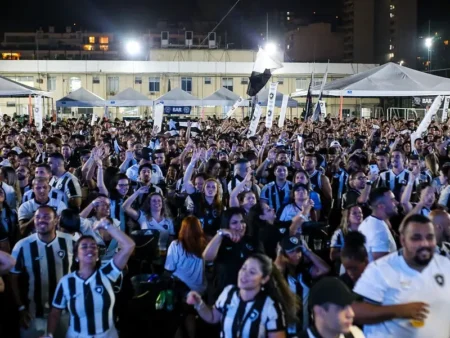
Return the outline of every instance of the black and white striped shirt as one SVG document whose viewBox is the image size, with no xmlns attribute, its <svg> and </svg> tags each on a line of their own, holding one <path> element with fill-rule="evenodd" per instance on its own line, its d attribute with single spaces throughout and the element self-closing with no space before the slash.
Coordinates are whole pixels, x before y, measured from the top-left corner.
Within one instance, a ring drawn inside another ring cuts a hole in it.
<svg viewBox="0 0 450 338">
<path fill-rule="evenodd" d="M 64 202 L 64 194 L 60 190 L 54 189 L 52 188 L 49 193 L 49 197 L 52 199 L 56 200 L 59 202 Z M 22 203 L 24 203 L 30 200 L 35 198 L 35 194 L 34 194 L 33 190 L 27 190 L 23 195 L 22 199 Z"/>
<path fill-rule="evenodd" d="M 269 183 L 264 186 L 261 192 L 260 198 L 268 203 L 269 206 L 273 208 L 277 211 L 285 204 L 289 203 L 290 199 L 291 192 L 293 188 L 293 183 L 287 180 L 282 187 L 278 187 L 275 181 L 270 183 Z"/>
<path fill-rule="evenodd" d="M 69 200 L 73 198 L 82 197 L 81 189 L 78 178 L 69 172 L 67 172 L 59 178 L 53 177 L 50 182 L 51 187 L 57 190 L 59 190 L 64 193 L 64 198 L 63 202 L 67 205 L 69 205 Z"/>
<path fill-rule="evenodd" d="M 239 294 L 239 289 L 233 285 L 229 285 L 223 291 L 215 303 L 215 307 L 222 315 L 222 319 L 221 338 L 232 338 L 236 337 L 247 338 L 266 338 L 269 332 L 285 331 L 286 327 L 285 317 L 280 305 L 276 303 L 268 296 L 261 292 L 256 296 L 255 300 L 246 302 L 241 300 Z"/>
<path fill-rule="evenodd" d="M 113 284 L 120 276 L 121 272 L 114 264 L 112 260 L 110 262 L 99 269 L 91 276 L 86 280 L 79 277 L 77 272 L 73 272 L 63 277 L 59 282 L 53 300 L 52 306 L 59 309 L 68 309 L 71 317 L 69 330 L 78 334 L 82 337 L 90 337 L 102 334 L 110 330 L 114 329 L 113 310 L 115 299 Z"/>
<path fill-rule="evenodd" d="M 18 274 L 26 273 L 28 275 L 29 285 L 28 291 L 29 311 L 32 316 L 41 317 L 49 313 L 51 303 L 58 281 L 69 272 L 72 261 L 73 249 L 73 238 L 71 235 L 57 232 L 56 237 L 52 242 L 46 243 L 40 240 L 37 234 L 33 234 L 19 241 L 14 247 L 12 255 L 16 260 L 16 265 L 11 271 L 11 273 Z"/>
<path fill-rule="evenodd" d="M 409 178 L 410 173 L 408 170 L 404 169 L 401 173 L 397 175 L 391 170 L 390 170 L 381 174 L 380 173 L 380 177 L 378 187 L 386 187 L 390 189 L 394 194 L 397 200 L 400 201 L 402 187 L 407 185 Z"/>
</svg>

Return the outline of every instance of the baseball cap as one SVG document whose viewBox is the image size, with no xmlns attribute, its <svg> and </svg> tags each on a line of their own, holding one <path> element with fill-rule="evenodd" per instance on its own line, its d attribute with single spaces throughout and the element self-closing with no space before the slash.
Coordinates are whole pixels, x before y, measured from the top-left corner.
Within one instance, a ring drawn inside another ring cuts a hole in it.
<svg viewBox="0 0 450 338">
<path fill-rule="evenodd" d="M 296 191 L 300 188 L 302 188 L 306 190 L 307 191 L 309 191 L 310 190 L 308 185 L 300 183 L 297 183 L 293 186 L 293 190 L 291 191 Z"/>
<path fill-rule="evenodd" d="M 335 277 L 324 277 L 315 284 L 312 288 L 310 292 L 309 301 L 309 306 L 312 307 L 316 305 L 322 305 L 326 303 L 331 303 L 343 307 L 350 305 L 356 300 L 356 297 L 350 290 L 342 281 Z"/>
<path fill-rule="evenodd" d="M 293 252 L 295 250 L 302 247 L 302 243 L 300 239 L 298 237 L 294 236 L 286 236 L 280 241 L 280 245 L 284 252 L 285 251 L 287 253 Z"/>
<path fill-rule="evenodd" d="M 335 140 L 331 142 L 330 147 L 340 147 L 340 143 L 337 141 Z"/>
</svg>

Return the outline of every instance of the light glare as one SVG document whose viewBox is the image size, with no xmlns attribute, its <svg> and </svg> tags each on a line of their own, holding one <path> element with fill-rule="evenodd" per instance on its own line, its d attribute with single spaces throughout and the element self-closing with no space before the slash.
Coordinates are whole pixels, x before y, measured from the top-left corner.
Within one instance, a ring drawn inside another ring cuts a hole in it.
<svg viewBox="0 0 450 338">
<path fill-rule="evenodd" d="M 141 45 L 136 41 L 129 41 L 126 45 L 126 49 L 128 53 L 132 55 L 136 55 L 140 53 L 141 49 Z"/>
</svg>

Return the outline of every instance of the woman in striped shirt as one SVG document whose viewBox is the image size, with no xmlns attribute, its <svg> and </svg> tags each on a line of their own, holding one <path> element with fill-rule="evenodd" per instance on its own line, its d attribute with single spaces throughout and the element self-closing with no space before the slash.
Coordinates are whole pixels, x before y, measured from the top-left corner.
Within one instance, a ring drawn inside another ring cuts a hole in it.
<svg viewBox="0 0 450 338">
<path fill-rule="evenodd" d="M 52 305 L 52 309 L 48 319 L 47 336 L 52 337 L 63 310 L 67 308 L 70 314 L 70 326 L 65 338 L 87 337 L 106 338 L 118 338 L 113 319 L 113 310 L 115 299 L 113 285 L 126 265 L 135 247 L 134 242 L 124 233 L 112 224 L 110 217 L 102 219 L 95 224 L 95 231 L 106 232 L 119 243 L 120 249 L 109 263 L 100 268 L 99 250 L 95 239 L 90 236 L 81 236 L 74 246 L 74 253 L 75 261 L 72 267 L 75 271 L 66 275 L 60 280 L 56 289 Z"/>
<path fill-rule="evenodd" d="M 209 323 L 221 323 L 221 338 L 286 338 L 286 322 L 296 322 L 296 314 L 299 306 L 297 298 L 290 290 L 286 282 L 269 257 L 261 254 L 255 254 L 246 260 L 239 272 L 237 286 L 229 285 L 223 291 L 212 308 L 208 307 L 197 292 L 192 291 L 188 294 L 187 303 L 194 306 L 202 319 Z"/>
</svg>

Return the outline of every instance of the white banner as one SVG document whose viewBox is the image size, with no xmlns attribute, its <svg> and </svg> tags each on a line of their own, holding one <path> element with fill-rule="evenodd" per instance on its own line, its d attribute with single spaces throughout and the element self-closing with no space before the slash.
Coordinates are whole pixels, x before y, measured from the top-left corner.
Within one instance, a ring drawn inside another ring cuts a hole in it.
<svg viewBox="0 0 450 338">
<path fill-rule="evenodd" d="M 444 104 L 442 117 L 441 121 L 442 123 L 446 122 L 448 117 L 448 113 L 450 102 L 450 96 L 446 96 L 445 99 Z"/>
<path fill-rule="evenodd" d="M 252 120 L 251 121 L 248 132 L 247 133 L 247 137 L 255 136 L 258 126 L 262 111 L 261 106 L 258 104 L 256 104 Z"/>
<path fill-rule="evenodd" d="M 158 132 L 160 132 L 162 127 L 163 115 L 164 109 L 164 105 L 161 101 L 161 103 L 156 104 L 153 111 L 153 121 L 154 119 L 153 127 L 158 126 Z"/>
<path fill-rule="evenodd" d="M 230 118 L 236 110 L 236 109 L 242 105 L 243 99 L 244 98 L 240 97 L 239 98 L 233 105 L 229 111 L 227 112 L 226 117 L 226 118 Z"/>
<path fill-rule="evenodd" d="M 266 127 L 270 129 L 272 126 L 275 107 L 276 98 L 278 82 L 274 82 L 270 83 L 267 105 L 266 114 L 266 122 L 265 120 Z"/>
<path fill-rule="evenodd" d="M 34 118 L 34 123 L 38 131 L 41 131 L 43 127 L 43 120 L 42 101 L 42 96 L 37 96 L 35 97 Z"/>
<path fill-rule="evenodd" d="M 281 108 L 278 124 L 278 127 L 281 128 L 285 125 L 284 124 L 286 113 L 289 97 L 289 95 L 283 95 L 282 103 Z"/>
<path fill-rule="evenodd" d="M 444 98 L 442 95 L 438 95 L 435 99 L 429 110 L 427 112 L 425 116 L 420 123 L 419 126 L 415 132 L 411 134 L 411 148 L 415 150 L 415 148 L 414 143 L 417 138 L 421 138 L 423 133 L 427 130 L 433 118 L 436 114 L 440 107 Z"/>
<path fill-rule="evenodd" d="M 91 122 L 91 126 L 94 126 L 97 119 L 97 117 L 95 113 L 93 113 L 92 116 Z"/>
<path fill-rule="evenodd" d="M 326 104 L 324 100 L 319 100 L 318 104 L 320 105 L 320 118 L 325 118 L 327 116 L 326 111 Z"/>
</svg>

